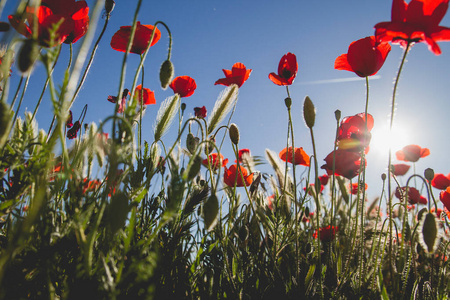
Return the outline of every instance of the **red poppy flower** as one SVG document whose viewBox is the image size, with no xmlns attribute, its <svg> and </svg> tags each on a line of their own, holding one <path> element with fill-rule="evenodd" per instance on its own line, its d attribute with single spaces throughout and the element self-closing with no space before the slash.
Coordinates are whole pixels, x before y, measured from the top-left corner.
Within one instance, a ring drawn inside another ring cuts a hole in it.
<svg viewBox="0 0 450 300">
<path fill-rule="evenodd" d="M 98 189 L 101 185 L 102 183 L 101 181 L 96 179 L 91 181 L 87 181 L 89 180 L 86 178 L 84 180 L 83 190 L 83 194 L 90 191 L 94 191 Z"/>
<path fill-rule="evenodd" d="M 406 197 L 406 193 L 407 191 L 408 202 L 411 204 L 427 204 L 427 199 L 423 196 L 421 196 L 419 191 L 416 188 L 412 187 L 402 187 L 401 189 L 397 188 L 395 192 L 395 196 L 402 201 Z"/>
<path fill-rule="evenodd" d="M 77 138 L 77 134 L 81 127 L 81 125 L 79 121 L 76 121 L 73 125 L 67 132 L 67 138 L 72 139 Z"/>
<path fill-rule="evenodd" d="M 66 127 L 69 128 L 73 126 L 73 117 L 72 112 L 73 111 L 69 110 L 69 116 L 66 122 Z"/>
<path fill-rule="evenodd" d="M 89 20 L 88 14 L 89 10 L 86 1 L 64 0 L 42 0 L 40 5 L 35 11 L 34 7 L 27 7 L 23 17 L 11 15 L 8 18 L 12 26 L 21 34 L 29 38 L 33 35 L 35 29 L 33 24 L 37 24 L 37 33 L 39 44 L 45 47 L 53 47 L 62 43 L 74 43 L 83 36 L 87 31 Z M 61 22 L 57 30 L 53 41 L 50 40 L 53 27 L 60 23 Z"/>
<path fill-rule="evenodd" d="M 444 174 L 435 174 L 434 178 L 432 179 L 431 184 L 432 186 L 438 189 L 444 190 L 448 188 L 446 187 L 450 187 L 450 175 L 449 173 L 446 177 Z"/>
<path fill-rule="evenodd" d="M 358 183 L 352 183 L 350 187 L 350 190 L 351 194 L 356 195 L 358 192 L 358 187 L 361 186 L 360 190 L 362 190 L 362 185 L 361 185 Z M 364 190 L 367 190 L 368 186 L 367 183 L 365 183 Z"/>
<path fill-rule="evenodd" d="M 141 103 L 141 94 L 143 89 L 143 105 L 147 105 L 156 104 L 156 100 L 154 94 L 154 92 L 147 88 L 142 88 L 142 85 L 138 85 L 135 89 L 135 94 L 134 96 L 138 103 Z"/>
<path fill-rule="evenodd" d="M 348 179 L 352 179 L 354 177 L 359 174 L 360 167 L 361 161 L 361 157 L 358 152 L 348 151 L 340 149 L 336 149 L 338 150 L 332 152 L 324 159 L 326 164 L 321 166 L 321 168 L 326 170 L 328 175 L 332 175 L 333 159 L 333 153 L 335 153 L 335 174 L 344 177 Z"/>
<path fill-rule="evenodd" d="M 320 181 L 322 186 L 328 185 L 327 184 L 329 180 L 329 178 L 328 174 L 323 174 L 325 175 L 319 176 L 319 181 Z"/>
<path fill-rule="evenodd" d="M 416 145 L 407 145 L 409 146 L 405 146 L 402 150 L 397 151 L 396 154 L 397 159 L 403 161 L 416 162 L 421 158 L 428 156 L 430 154 L 430 150 L 427 148 L 421 148 L 420 146 Z"/>
<path fill-rule="evenodd" d="M 142 25 L 137 21 L 135 33 L 132 44 L 130 52 L 141 55 L 145 52 L 150 42 L 153 31 L 155 31 L 152 42 L 150 46 L 154 46 L 159 40 L 161 36 L 160 30 L 152 25 Z M 120 28 L 113 36 L 110 44 L 113 49 L 122 52 L 126 52 L 129 40 L 131 36 L 132 26 L 121 26 Z"/>
<path fill-rule="evenodd" d="M 238 187 L 247 186 L 251 185 L 253 181 L 253 173 L 248 175 L 248 171 L 244 168 L 245 167 L 239 166 L 239 171 L 238 173 L 238 168 L 236 164 L 232 164 L 229 168 L 225 167 L 224 176 L 224 180 L 225 184 L 231 187 L 236 185 Z M 242 181 L 241 174 L 243 175 L 244 179 L 244 181 Z"/>
<path fill-rule="evenodd" d="M 450 187 L 447 187 L 445 190 L 441 191 L 440 196 L 440 200 L 443 204 L 447 210 L 450 210 Z"/>
<path fill-rule="evenodd" d="M 194 79 L 188 76 L 179 76 L 175 78 L 172 81 L 169 86 L 173 90 L 175 94 L 179 94 L 181 98 L 182 97 L 188 97 L 192 95 L 197 87 Z"/>
<path fill-rule="evenodd" d="M 275 199 L 275 195 L 273 195 L 266 197 L 265 202 L 265 203 L 270 210 L 273 210 L 273 203 Z"/>
<path fill-rule="evenodd" d="M 252 69 L 246 69 L 245 65 L 239 62 L 238 62 L 233 65 L 231 70 L 227 70 L 223 69 L 223 73 L 225 74 L 225 78 L 218 79 L 215 83 L 215 85 L 222 84 L 220 85 L 230 86 L 231 84 L 235 84 L 239 86 L 240 88 L 243 84 L 249 77 L 252 71 Z"/>
<path fill-rule="evenodd" d="M 244 149 L 240 149 L 238 152 L 238 154 L 239 162 L 241 163 L 246 159 L 251 156 L 251 153 L 249 149 L 245 148 Z M 237 163 L 237 160 L 234 161 Z"/>
<path fill-rule="evenodd" d="M 391 165 L 391 170 L 393 175 L 398 176 L 402 176 L 406 174 L 410 168 L 410 165 L 404 164 L 393 164 L 395 165 Z"/>
<path fill-rule="evenodd" d="M 315 192 L 315 184 L 311 183 L 309 186 L 308 193 L 310 196 L 314 196 Z M 320 188 L 320 193 L 322 193 L 324 189 L 324 187 L 322 184 Z M 304 187 L 303 190 L 306 191 L 307 189 L 307 187 Z"/>
<path fill-rule="evenodd" d="M 374 120 L 372 115 L 367 114 L 367 131 L 365 130 L 366 124 L 365 117 L 365 113 L 360 113 L 353 116 L 349 116 L 342 119 L 339 129 L 337 140 L 339 149 L 351 151 L 361 151 L 362 149 L 366 149 L 366 153 L 368 152 L 368 148 L 371 138 L 371 131 L 374 125 Z"/>
<path fill-rule="evenodd" d="M 208 159 L 204 159 L 202 162 L 203 165 L 208 168 L 210 163 L 212 169 L 215 170 L 216 170 L 221 166 L 226 166 L 227 162 L 228 164 L 228 159 L 224 159 L 222 154 L 213 153 L 208 156 Z M 209 163 L 208 161 L 209 159 Z"/>
<path fill-rule="evenodd" d="M 413 0 L 408 4 L 402 0 L 393 0 L 391 18 L 391 22 L 382 22 L 375 25 L 375 34 L 377 42 L 390 42 L 400 44 L 403 48 L 409 43 L 423 42 L 427 44 L 430 51 L 437 55 L 441 53 L 440 48 L 436 42 L 450 40 L 450 28 L 439 26 L 440 21 L 442 20 L 448 8 L 448 4 L 449 0 Z"/>
<path fill-rule="evenodd" d="M 291 85 L 295 78 L 298 70 L 298 66 L 296 58 L 294 54 L 288 52 L 288 53 L 284 55 L 281 59 L 279 63 L 278 70 L 278 75 L 273 72 L 269 74 L 269 79 L 277 85 L 282 86 Z"/>
<path fill-rule="evenodd" d="M 329 225 L 326 227 L 322 227 L 319 229 L 320 235 L 320 240 L 325 242 L 330 241 L 334 239 L 337 231 L 338 231 L 338 227 L 337 226 L 333 226 Z M 318 232 L 317 229 L 313 235 L 313 236 L 316 240 L 318 236 Z"/>
<path fill-rule="evenodd" d="M 205 106 L 201 106 L 203 107 L 194 107 L 195 116 L 198 118 L 203 119 L 205 119 L 207 116 L 207 111 Z"/>
<path fill-rule="evenodd" d="M 293 163 L 293 155 L 295 164 L 296 165 L 310 166 L 310 158 L 303 149 L 302 147 L 298 148 L 295 148 L 294 152 L 293 154 L 292 147 L 287 148 L 289 149 L 285 148 L 279 153 L 280 160 L 281 159 L 290 163 Z"/>
<path fill-rule="evenodd" d="M 376 43 L 374 35 L 352 42 L 348 49 L 348 53 L 340 55 L 335 61 L 334 68 L 338 70 L 345 70 L 353 72 L 360 77 L 365 77 L 375 75 L 385 62 L 387 56 L 391 49 L 391 46 L 387 43 Z"/>
</svg>

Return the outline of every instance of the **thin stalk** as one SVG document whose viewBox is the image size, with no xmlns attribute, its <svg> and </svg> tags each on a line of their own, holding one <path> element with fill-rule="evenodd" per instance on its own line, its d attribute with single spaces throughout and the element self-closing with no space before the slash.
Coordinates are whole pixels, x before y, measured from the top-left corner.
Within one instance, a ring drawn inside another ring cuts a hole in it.
<svg viewBox="0 0 450 300">
<path fill-rule="evenodd" d="M 392 240 L 392 235 L 393 219 L 392 210 L 391 177 L 391 167 L 390 169 L 392 158 L 392 145 L 389 145 L 388 168 L 388 197 L 389 219 L 389 224 L 388 228 L 389 232 L 389 251 L 388 249 L 389 257 L 389 264 L 392 277 L 394 270 L 392 262 L 392 251 L 393 247 Z M 406 61 L 406 57 L 409 51 L 412 42 L 408 42 L 403 55 L 395 81 L 393 91 L 392 101 L 391 105 L 390 128 L 390 134 L 392 134 L 393 125 L 394 119 L 396 99 L 396 93 L 402 69 Z"/>
<path fill-rule="evenodd" d="M 70 106 L 72 106 L 78 94 L 86 79 L 88 73 L 92 64 L 94 58 L 100 41 L 101 40 L 109 22 L 110 16 L 110 14 L 106 14 L 106 19 L 102 30 L 97 40 L 94 45 L 90 58 L 80 81 L 75 91 L 71 101 Z"/>
<path fill-rule="evenodd" d="M 28 74 L 28 75 L 25 82 L 20 99 L 17 107 L 15 113 L 12 124 L 11 128 L 15 128 L 14 127 L 20 108 L 23 101 L 24 95 L 28 86 L 29 80 L 31 76 L 31 74 Z"/>
</svg>

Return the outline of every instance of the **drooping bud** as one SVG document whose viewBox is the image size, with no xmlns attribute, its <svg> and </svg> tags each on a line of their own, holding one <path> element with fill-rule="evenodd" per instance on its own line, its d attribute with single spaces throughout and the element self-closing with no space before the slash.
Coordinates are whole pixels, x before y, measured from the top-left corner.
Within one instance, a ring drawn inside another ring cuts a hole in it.
<svg viewBox="0 0 450 300">
<path fill-rule="evenodd" d="M 160 77 L 160 81 L 162 89 L 166 90 L 172 80 L 174 75 L 174 67 L 172 63 L 168 58 L 167 60 L 165 60 L 161 66 L 159 75 Z"/>
<path fill-rule="evenodd" d="M 105 10 L 108 15 L 114 10 L 115 5 L 115 1 L 113 0 L 105 0 Z"/>
<path fill-rule="evenodd" d="M 186 142 L 186 146 L 188 150 L 191 154 L 194 154 L 199 143 L 199 138 L 194 136 L 192 133 L 190 133 L 187 135 Z"/>
<path fill-rule="evenodd" d="M 307 97 L 306 95 L 303 107 L 303 114 L 305 122 L 308 128 L 312 128 L 314 126 L 316 113 L 314 105 L 308 95 Z"/>
<path fill-rule="evenodd" d="M 37 41 L 36 41 L 32 39 L 29 39 L 25 40 L 19 52 L 18 59 L 18 66 L 19 70 L 23 73 L 27 73 L 31 68 L 39 55 L 39 49 Z"/>
<path fill-rule="evenodd" d="M 433 180 L 434 176 L 434 174 L 435 174 L 433 169 L 429 168 L 428 168 L 424 171 L 424 175 L 426 179 L 430 182 Z"/>
<path fill-rule="evenodd" d="M 288 109 L 290 109 L 291 105 L 292 105 L 292 101 L 290 97 L 286 97 L 288 98 L 285 98 L 285 104 Z"/>
<path fill-rule="evenodd" d="M 232 123 L 229 128 L 229 132 L 230 140 L 231 140 L 233 144 L 238 145 L 240 137 L 239 130 L 236 124 Z"/>
</svg>

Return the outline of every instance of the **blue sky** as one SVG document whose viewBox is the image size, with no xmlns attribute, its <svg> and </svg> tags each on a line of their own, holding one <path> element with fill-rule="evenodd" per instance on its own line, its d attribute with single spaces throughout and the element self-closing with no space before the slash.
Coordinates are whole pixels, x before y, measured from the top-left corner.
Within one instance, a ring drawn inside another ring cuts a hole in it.
<svg viewBox="0 0 450 300">
<path fill-rule="evenodd" d="M 184 99 L 187 106 L 186 113 L 193 114 L 193 107 L 205 105 L 210 112 L 223 87 L 213 85 L 216 80 L 223 77 L 222 69 L 230 69 L 235 62 L 241 62 L 254 71 L 240 90 L 237 108 L 232 121 L 238 125 L 241 133 L 241 148 L 250 148 L 253 155 L 263 156 L 266 148 L 279 152 L 286 145 L 287 114 L 284 102 L 286 88 L 274 85 L 268 78 L 269 72 L 276 72 L 280 58 L 288 51 L 296 54 L 299 67 L 297 77 L 290 89 L 294 121 L 296 146 L 301 146 L 311 155 L 312 149 L 309 133 L 303 121 L 302 108 L 304 97 L 308 94 L 316 106 L 317 116 L 314 129 L 317 142 L 319 165 L 332 149 L 335 131 L 334 111 L 340 108 L 343 117 L 364 112 L 365 94 L 365 83 L 351 72 L 334 70 L 334 59 L 346 51 L 352 41 L 374 34 L 373 26 L 379 22 L 390 20 L 392 0 L 303 1 L 293 0 L 272 1 L 214 0 L 152 1 L 144 0 L 138 18 L 142 24 L 152 24 L 159 20 L 168 24 L 173 36 L 172 60 L 175 66 L 175 76 L 189 75 L 197 81 L 197 89 L 193 96 Z M 450 43 L 440 43 L 442 54 L 436 57 L 424 44 L 415 44 L 410 53 L 398 89 L 396 123 L 402 134 L 396 139 L 408 144 L 416 144 L 430 149 L 431 155 L 415 164 L 420 175 L 427 166 L 444 175 L 450 172 L 449 145 L 446 134 L 448 117 L 450 88 L 448 72 L 450 63 Z M 113 105 L 106 100 L 108 95 L 117 94 L 123 53 L 112 50 L 109 44 L 112 36 L 120 27 L 132 23 L 137 0 L 116 0 L 116 6 L 86 82 L 72 109 L 76 119 L 85 104 L 89 105 L 85 122 L 99 122 L 113 112 Z M 376 135 L 388 122 L 393 84 L 403 51 L 397 44 L 393 46 L 384 66 L 370 82 L 370 96 L 369 111 L 375 118 L 374 137 L 368 157 L 368 181 L 370 198 L 380 195 L 381 175 L 387 168 L 387 150 L 379 150 L 387 139 L 381 134 Z M 145 86 L 155 91 L 157 105 L 148 107 L 144 122 L 144 139 L 152 140 L 154 119 L 160 103 L 172 94 L 172 89 L 160 90 L 158 70 L 167 55 L 168 40 L 166 32 L 162 28 L 162 38 L 150 51 L 145 64 Z M 21 109 L 33 110 L 44 81 L 42 64 L 37 64 Z M 47 94 L 37 116 L 40 127 L 47 129 L 51 118 L 51 104 Z M 139 62 L 139 56 L 130 54 L 125 86 L 131 86 L 134 70 Z M 63 45 L 63 51 L 56 74 L 63 72 L 67 62 L 68 45 Z M 18 1 L 8 1 L 0 19 L 5 20 Z M 11 79 L 11 91 L 15 89 L 20 75 L 15 68 Z M 450 17 L 447 13 L 440 25 L 450 27 Z M 225 144 L 224 153 L 231 156 L 231 145 Z M 88 0 L 88 5 L 93 8 L 95 1 Z M 268 166 L 261 166 L 262 171 L 269 171 Z M 169 140 L 174 137 L 170 133 L 165 139 Z M 104 23 L 100 20 L 99 31 Z"/>
</svg>

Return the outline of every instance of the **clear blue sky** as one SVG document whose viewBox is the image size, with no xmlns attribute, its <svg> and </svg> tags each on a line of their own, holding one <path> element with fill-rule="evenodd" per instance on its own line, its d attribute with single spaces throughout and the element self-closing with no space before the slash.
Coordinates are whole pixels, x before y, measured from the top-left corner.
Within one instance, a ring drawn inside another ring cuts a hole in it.
<svg viewBox="0 0 450 300">
<path fill-rule="evenodd" d="M 304 1 L 291 0 L 273 1 L 214 0 L 152 1 L 144 0 L 138 19 L 142 24 L 152 24 L 161 19 L 168 25 L 173 35 L 172 60 L 175 66 L 175 75 L 189 75 L 197 81 L 197 89 L 193 96 L 185 99 L 188 114 L 192 113 L 195 106 L 205 106 L 210 112 L 223 86 L 215 86 L 214 82 L 223 76 L 222 69 L 230 69 L 235 62 L 241 62 L 254 71 L 240 90 L 237 108 L 232 121 L 239 126 L 241 134 L 241 148 L 250 148 L 253 155 L 263 156 L 266 148 L 279 152 L 286 145 L 287 114 L 283 99 L 287 96 L 285 88 L 274 85 L 267 77 L 270 72 L 276 72 L 280 58 L 287 52 L 296 53 L 299 69 L 296 80 L 290 89 L 292 99 L 296 146 L 302 146 L 311 155 L 312 149 L 309 133 L 303 122 L 302 107 L 304 96 L 309 95 L 317 109 L 315 132 L 320 166 L 327 154 L 332 151 L 335 131 L 334 111 L 340 108 L 344 117 L 365 111 L 365 84 L 363 80 L 344 81 L 349 78 L 358 79 L 352 72 L 334 70 L 334 59 L 346 51 L 352 41 L 374 34 L 373 26 L 378 22 L 390 20 L 392 0 Z M 396 121 L 404 131 L 405 144 L 416 144 L 430 149 L 431 155 L 416 164 L 417 173 L 422 174 L 425 168 L 432 167 L 436 173 L 450 173 L 450 162 L 448 155 L 449 143 L 447 137 L 450 87 L 448 72 L 450 64 L 450 43 L 440 43 L 442 53 L 439 57 L 431 53 L 423 43 L 415 45 L 409 55 L 398 89 Z M 76 119 L 85 104 L 89 105 L 85 121 L 98 122 L 113 113 L 113 105 L 106 100 L 108 95 L 117 94 L 123 53 L 112 50 L 109 44 L 112 36 L 122 25 L 131 25 L 138 0 L 116 0 L 116 6 L 88 78 L 72 110 Z M 403 51 L 398 45 L 394 45 L 377 79 L 370 80 L 370 98 L 369 111 L 375 118 L 375 130 L 384 126 L 389 118 L 393 84 Z M 144 123 L 144 139 L 152 140 L 154 119 L 160 103 L 173 93 L 171 89 L 161 90 L 159 83 L 159 68 L 167 54 L 168 40 L 166 32 L 162 29 L 162 39 L 150 50 L 145 66 L 145 87 L 154 90 L 158 105 L 148 107 Z M 387 168 L 387 158 L 376 151 L 379 146 L 371 144 L 372 149 L 368 156 L 368 174 L 369 194 L 371 198 L 380 194 L 380 176 Z M 25 97 L 23 109 L 33 110 L 44 80 L 40 75 L 45 69 L 38 64 Z M 37 116 L 41 128 L 47 129 L 51 118 L 51 105 L 47 94 Z M 139 56 L 130 54 L 125 86 L 130 87 Z M 63 51 L 56 74 L 63 71 L 67 61 L 68 45 L 63 45 Z M 8 1 L 0 19 L 5 20 L 17 1 Z M 12 91 L 16 87 L 19 74 L 15 68 L 11 80 Z M 450 17 L 447 13 L 440 25 L 450 27 Z M 226 144 L 223 152 L 230 155 L 232 147 Z M 88 5 L 93 8 L 95 1 L 88 0 Z M 373 139 L 383 142 L 383 137 L 379 136 Z M 166 138 L 170 140 L 174 136 L 169 134 Z M 335 79 L 344 79 L 336 84 Z M 268 172 L 267 166 L 260 169 Z M 101 19 L 98 30 L 103 26 Z"/>
</svg>

